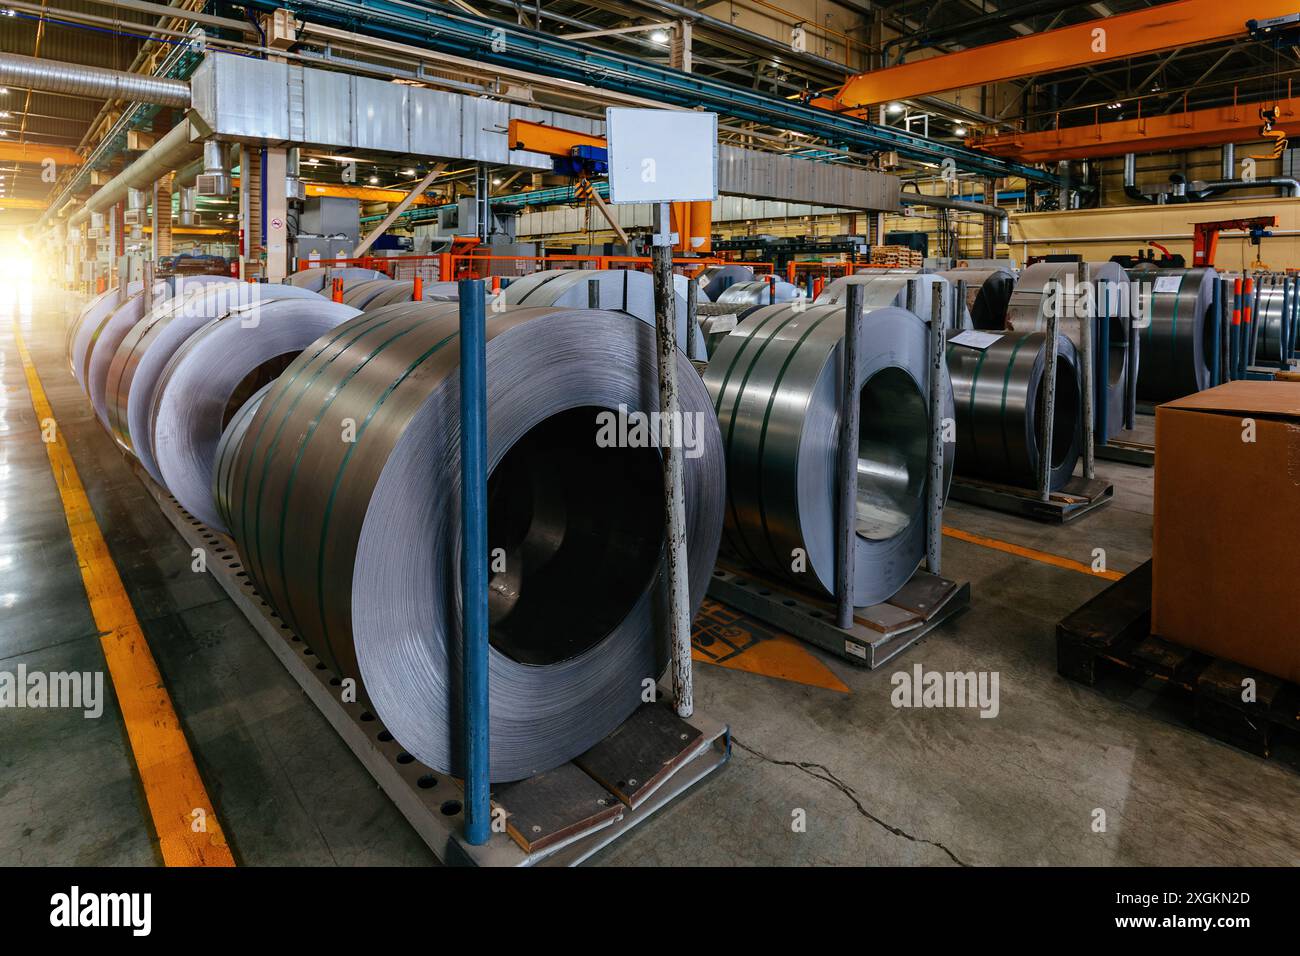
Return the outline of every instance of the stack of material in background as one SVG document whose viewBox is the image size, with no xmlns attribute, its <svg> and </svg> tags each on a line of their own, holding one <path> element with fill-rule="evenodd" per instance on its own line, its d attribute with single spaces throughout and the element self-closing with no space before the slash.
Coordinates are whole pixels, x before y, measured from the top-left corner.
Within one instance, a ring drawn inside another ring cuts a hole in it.
<svg viewBox="0 0 1300 956">
<path fill-rule="evenodd" d="M 921 268 L 924 263 L 924 257 L 921 252 L 907 246 L 895 245 L 876 245 L 871 247 L 870 256 L 870 264 L 874 265 L 907 268 Z"/>
</svg>

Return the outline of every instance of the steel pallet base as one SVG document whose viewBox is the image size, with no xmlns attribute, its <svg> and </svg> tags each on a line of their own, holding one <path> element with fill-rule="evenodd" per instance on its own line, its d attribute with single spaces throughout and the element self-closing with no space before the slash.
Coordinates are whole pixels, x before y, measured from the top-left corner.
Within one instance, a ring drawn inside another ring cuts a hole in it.
<svg viewBox="0 0 1300 956">
<path fill-rule="evenodd" d="M 965 478 L 953 477 L 948 495 L 952 499 L 1042 521 L 1061 523 L 1072 521 L 1108 503 L 1114 496 L 1113 484 L 1102 479 L 1071 478 L 1062 489 L 1052 492 L 1048 501 L 1042 501 L 1035 490 Z"/>
<path fill-rule="evenodd" d="M 835 604 L 780 585 L 766 578 L 720 564 L 715 568 L 708 591 L 710 596 L 855 665 L 874 669 L 885 664 L 970 604 L 970 583 L 960 583 L 920 570 L 886 603 L 855 609 L 853 628 L 844 631 L 835 625 Z"/>
<path fill-rule="evenodd" d="M 1096 458 L 1106 460 L 1148 467 L 1154 467 L 1155 461 L 1155 446 L 1116 439 L 1112 439 L 1108 442 L 1096 445 L 1094 451 Z"/>
<path fill-rule="evenodd" d="M 341 683 L 256 591 L 241 563 L 232 540 L 199 522 L 137 466 L 136 472 L 165 515 L 191 547 L 204 549 L 208 570 L 393 803 L 438 858 L 446 864 L 488 866 L 573 866 L 585 861 L 726 763 L 730 756 L 729 727 L 699 713 L 684 721 L 674 714 L 661 687 L 660 703 L 646 704 L 603 741 L 572 762 L 528 780 L 493 787 L 493 834 L 484 846 L 470 846 L 463 841 L 463 789 L 460 781 L 432 770 L 412 758 L 363 704 L 343 702 L 337 689 Z"/>
</svg>

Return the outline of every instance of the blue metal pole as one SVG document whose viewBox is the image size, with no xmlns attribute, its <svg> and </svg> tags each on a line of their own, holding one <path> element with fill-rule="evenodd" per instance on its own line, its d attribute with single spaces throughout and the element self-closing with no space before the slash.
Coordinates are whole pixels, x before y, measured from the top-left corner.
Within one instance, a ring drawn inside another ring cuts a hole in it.
<svg viewBox="0 0 1300 956">
<path fill-rule="evenodd" d="M 465 838 L 470 845 L 483 845 L 490 836 L 488 647 L 487 443 L 487 418 L 485 292 L 483 280 L 461 280 L 459 284 L 462 536 L 463 544 L 461 559 L 463 634 L 462 641 Z"/>
<path fill-rule="evenodd" d="M 1222 296 L 1221 281 L 1216 279 L 1212 285 L 1212 304 L 1211 313 L 1213 317 L 1211 381 L 1212 387 L 1221 384 L 1221 360 Z"/>
<path fill-rule="evenodd" d="M 1097 298 L 1099 317 L 1097 341 L 1098 342 L 1097 355 L 1094 361 L 1097 400 L 1096 407 L 1096 435 L 1100 440 L 1099 444 L 1108 444 L 1108 423 L 1110 339 L 1108 289 L 1105 279 L 1098 279 L 1097 284 Z"/>
</svg>

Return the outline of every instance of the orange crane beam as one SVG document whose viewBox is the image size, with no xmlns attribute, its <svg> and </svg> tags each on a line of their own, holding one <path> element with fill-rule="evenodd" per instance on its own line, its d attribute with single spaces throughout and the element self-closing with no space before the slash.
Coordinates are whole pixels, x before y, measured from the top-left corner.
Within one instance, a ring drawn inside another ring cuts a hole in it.
<svg viewBox="0 0 1300 956">
<path fill-rule="evenodd" d="M 1221 0 L 1179 0 L 1156 6 L 889 67 L 849 78 L 834 99 L 840 109 L 850 109 L 1052 72 L 1245 36 L 1247 19 L 1261 20 L 1297 12 L 1297 0 L 1247 0 L 1240 6 Z"/>
<path fill-rule="evenodd" d="M 81 166 L 85 159 L 74 150 L 67 147 L 28 143 L 0 141 L 0 162 L 10 162 L 40 164 L 49 158 L 59 166 Z"/>
<path fill-rule="evenodd" d="M 1277 106 L 1278 119 L 1275 129 L 1300 137 L 1300 97 L 1266 103 L 1237 104 L 1206 109 L 1035 132 L 1018 132 L 976 135 L 967 138 L 966 145 L 1025 163 L 1049 162 L 1057 160 L 1112 157 L 1132 152 L 1150 152 L 1218 145 L 1231 142 L 1259 140 L 1262 123 L 1259 113 L 1261 107 Z"/>
</svg>

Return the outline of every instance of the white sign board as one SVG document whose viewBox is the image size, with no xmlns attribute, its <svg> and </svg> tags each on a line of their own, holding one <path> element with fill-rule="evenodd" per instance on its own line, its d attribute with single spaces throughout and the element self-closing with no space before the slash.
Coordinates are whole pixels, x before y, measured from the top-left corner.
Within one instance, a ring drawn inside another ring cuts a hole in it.
<svg viewBox="0 0 1300 956">
<path fill-rule="evenodd" d="M 1182 278 L 1179 276 L 1158 276 L 1155 280 L 1154 287 L 1154 291 L 1158 293 L 1176 293 L 1180 291 Z"/>
<path fill-rule="evenodd" d="M 1002 334 L 998 334 L 972 330 L 967 330 L 948 338 L 948 343 L 965 346 L 982 351 L 994 344 L 1002 338 Z"/>
<path fill-rule="evenodd" d="M 687 201 L 711 201 L 717 198 L 717 114 L 703 112 L 610 107 L 606 111 L 606 132 L 609 172 L 610 202 L 617 204 Z"/>
</svg>

